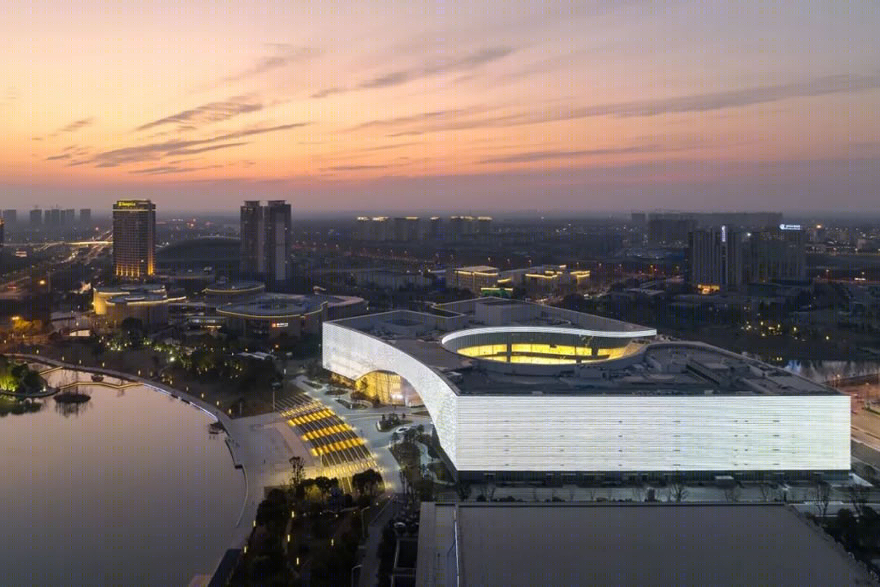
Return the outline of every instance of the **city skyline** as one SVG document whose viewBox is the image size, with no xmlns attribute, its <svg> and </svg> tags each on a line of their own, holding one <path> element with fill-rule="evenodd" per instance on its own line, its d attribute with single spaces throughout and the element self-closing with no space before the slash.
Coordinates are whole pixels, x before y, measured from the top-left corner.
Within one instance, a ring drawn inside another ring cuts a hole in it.
<svg viewBox="0 0 880 587">
<path fill-rule="evenodd" d="M 234 210 L 242 199 L 288 199 L 295 211 L 365 210 L 603 211 L 649 208 L 818 210 L 865 211 L 873 208 L 880 171 L 880 123 L 873 114 L 880 105 L 880 49 L 873 40 L 880 14 L 871 2 L 762 3 L 753 5 L 625 2 L 521 3 L 500 15 L 492 4 L 422 4 L 409 11 L 388 9 L 377 3 L 301 5 L 232 3 L 224 13 L 147 0 L 111 7 L 83 0 L 60 12 L 50 3 L 13 3 L 0 30 L 8 43 L 0 65 L 7 87 L 1 88 L 0 206 L 69 204 L 106 208 L 117 198 L 151 198 L 160 208 Z"/>
</svg>

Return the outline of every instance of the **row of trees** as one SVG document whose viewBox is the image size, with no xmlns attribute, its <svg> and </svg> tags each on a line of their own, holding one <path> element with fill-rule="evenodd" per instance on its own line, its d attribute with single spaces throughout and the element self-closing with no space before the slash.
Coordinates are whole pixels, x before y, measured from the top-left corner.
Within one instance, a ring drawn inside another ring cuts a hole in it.
<svg viewBox="0 0 880 587">
<path fill-rule="evenodd" d="M 288 492 L 300 500 L 304 498 L 312 488 L 316 489 L 324 499 L 331 494 L 334 488 L 339 488 L 340 484 L 338 478 L 329 478 L 322 476 L 305 479 L 305 469 L 302 457 L 295 456 L 290 459 L 291 470 L 288 482 Z M 352 488 L 361 496 L 374 497 L 383 485 L 383 479 L 379 472 L 371 468 L 355 474 L 351 479 Z"/>
</svg>

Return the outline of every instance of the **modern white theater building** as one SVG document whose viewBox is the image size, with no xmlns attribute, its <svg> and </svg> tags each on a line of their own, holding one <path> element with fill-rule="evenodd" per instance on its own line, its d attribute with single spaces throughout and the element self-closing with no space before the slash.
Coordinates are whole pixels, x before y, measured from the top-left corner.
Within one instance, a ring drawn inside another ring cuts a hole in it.
<svg viewBox="0 0 880 587">
<path fill-rule="evenodd" d="M 433 420 L 437 446 L 459 480 L 540 480 L 554 482 L 584 482 L 621 479 L 708 478 L 728 474 L 740 479 L 840 478 L 850 470 L 850 397 L 773 366 L 700 343 L 658 341 L 654 330 L 614 320 L 536 304 L 491 297 L 434 306 L 427 312 L 399 310 L 323 323 L 323 364 L 326 369 L 353 382 L 377 373 L 400 376 L 399 401 L 412 405 L 423 403 Z"/>
</svg>

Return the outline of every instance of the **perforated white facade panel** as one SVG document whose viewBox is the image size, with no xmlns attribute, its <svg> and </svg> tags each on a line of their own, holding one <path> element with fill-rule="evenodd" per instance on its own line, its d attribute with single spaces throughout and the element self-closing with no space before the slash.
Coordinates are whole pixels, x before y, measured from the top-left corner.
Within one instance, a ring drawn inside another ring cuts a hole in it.
<svg viewBox="0 0 880 587">
<path fill-rule="evenodd" d="M 434 422 L 442 448 L 459 471 L 491 471 L 532 472 L 551 471 L 594 472 L 731 471 L 841 471 L 850 469 L 850 398 L 844 395 L 715 396 L 555 395 L 504 395 L 458 396 L 453 390 L 453 384 L 433 369 L 389 343 L 363 333 L 330 322 L 323 325 L 323 364 L 326 369 L 352 379 L 376 370 L 396 372 L 410 382 L 421 397 Z"/>
<path fill-rule="evenodd" d="M 389 371 L 398 374 L 409 382 L 420 396 L 431 416 L 442 448 L 452 460 L 456 452 L 456 396 L 449 381 L 435 370 L 388 343 L 364 333 L 337 325 L 332 322 L 324 322 L 322 329 L 322 360 L 324 368 L 350 379 L 356 379 L 371 371 Z"/>
<path fill-rule="evenodd" d="M 688 396 L 664 397 L 624 396 L 592 396 L 564 397 L 559 395 L 534 397 L 467 396 L 458 398 L 458 439 L 455 463 L 458 470 L 521 471 L 751 471 L 848 470 L 850 466 L 850 399 L 846 396 Z"/>
</svg>

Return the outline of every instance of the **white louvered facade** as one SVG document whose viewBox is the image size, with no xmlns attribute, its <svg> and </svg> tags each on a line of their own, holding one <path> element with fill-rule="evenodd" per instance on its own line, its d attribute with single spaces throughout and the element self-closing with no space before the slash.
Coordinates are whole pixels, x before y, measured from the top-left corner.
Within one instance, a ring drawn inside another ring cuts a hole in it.
<svg viewBox="0 0 880 587">
<path fill-rule="evenodd" d="M 615 473 L 651 472 L 848 471 L 850 467 L 850 398 L 844 394 L 812 395 L 691 395 L 567 394 L 527 395 L 519 394 L 461 395 L 445 376 L 388 342 L 330 321 L 323 324 L 323 364 L 326 369 L 352 379 L 377 370 L 394 372 L 407 379 L 421 397 L 434 422 L 441 447 L 458 472 L 542 472 Z"/>
</svg>

